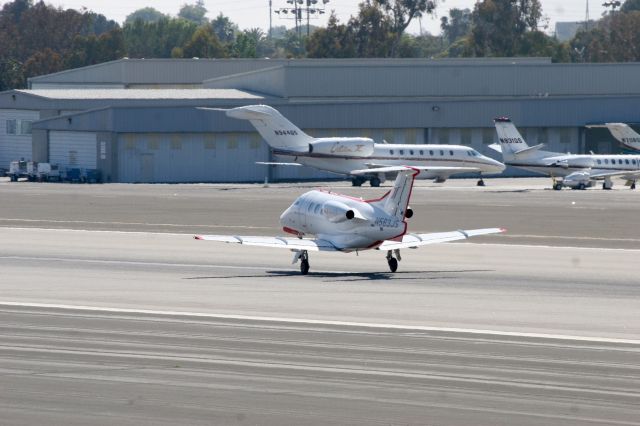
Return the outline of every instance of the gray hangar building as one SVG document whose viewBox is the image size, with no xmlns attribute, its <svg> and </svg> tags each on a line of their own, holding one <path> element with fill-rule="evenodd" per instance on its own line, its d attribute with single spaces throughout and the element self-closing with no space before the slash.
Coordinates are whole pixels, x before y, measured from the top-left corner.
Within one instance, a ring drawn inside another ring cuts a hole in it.
<svg viewBox="0 0 640 426">
<path fill-rule="evenodd" d="M 222 111 L 201 110 L 196 107 L 226 108 L 259 103 L 271 105 L 312 136 L 368 136 L 379 142 L 464 144 L 495 158 L 499 156 L 487 146 L 497 140 L 492 118 L 509 115 L 531 145 L 545 142 L 550 150 L 577 153 L 583 152 L 616 153 L 622 150 L 606 129 L 587 129 L 585 125 L 607 122 L 640 123 L 640 63 L 608 64 L 554 64 L 547 58 L 429 59 L 316 59 L 293 60 L 273 59 L 125 59 L 33 78 L 27 90 L 12 90 L 0 93 L 0 168 L 8 168 L 10 161 L 21 159 L 58 164 L 64 168 L 98 169 L 106 182 L 246 182 L 328 178 L 337 176 L 304 167 L 279 167 L 256 165 L 257 161 L 273 160 L 268 147 L 248 122 L 227 118 Z M 527 172 L 507 168 L 506 175 L 523 175 Z"/>
</svg>

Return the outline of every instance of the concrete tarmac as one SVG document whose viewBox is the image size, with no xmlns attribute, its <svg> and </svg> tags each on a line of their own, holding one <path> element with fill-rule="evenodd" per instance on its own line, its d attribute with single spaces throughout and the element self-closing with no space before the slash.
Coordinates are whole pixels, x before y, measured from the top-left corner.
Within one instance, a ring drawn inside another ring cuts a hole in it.
<svg viewBox="0 0 640 426">
<path fill-rule="evenodd" d="M 304 185 L 280 185 L 268 188 L 255 185 L 76 185 L 0 184 L 0 381 L 0 408 L 3 424 L 210 424 L 269 425 L 380 424 L 417 425 L 640 424 L 640 280 L 635 266 L 640 250 L 640 233 L 635 223 L 639 194 L 625 189 L 558 192 L 544 189 L 548 181 L 516 179 L 490 182 L 487 188 L 475 188 L 470 181 L 449 181 L 443 187 L 420 181 L 411 204 L 418 213 L 409 230 L 426 231 L 506 225 L 509 234 L 404 251 L 398 273 L 389 274 L 383 252 L 372 251 L 359 254 L 311 253 L 311 275 L 304 277 L 290 264 L 291 252 L 192 240 L 193 233 L 278 235 L 277 216 L 297 196 L 309 188 Z M 354 189 L 342 184 L 340 192 L 378 196 L 385 190 L 368 188 Z"/>
</svg>

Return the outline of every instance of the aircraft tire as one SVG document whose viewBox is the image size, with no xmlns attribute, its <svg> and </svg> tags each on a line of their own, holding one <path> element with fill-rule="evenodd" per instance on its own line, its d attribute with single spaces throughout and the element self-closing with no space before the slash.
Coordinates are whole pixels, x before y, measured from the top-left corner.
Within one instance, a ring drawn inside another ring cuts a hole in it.
<svg viewBox="0 0 640 426">
<path fill-rule="evenodd" d="M 553 187 L 554 190 L 561 190 L 562 188 L 562 184 L 560 183 L 555 183 Z"/>
<path fill-rule="evenodd" d="M 580 190 L 584 190 L 586 189 L 586 185 L 584 183 L 580 183 L 578 186 L 579 191 Z"/>
<path fill-rule="evenodd" d="M 310 267 L 309 262 L 306 260 L 302 260 L 301 263 L 300 268 L 302 276 L 303 275 L 307 275 L 309 271 Z"/>
<path fill-rule="evenodd" d="M 371 187 L 379 187 L 381 182 L 380 183 L 380 179 L 376 177 L 374 177 L 370 179 L 370 183 Z"/>
<path fill-rule="evenodd" d="M 396 258 L 391 257 L 391 258 L 388 259 L 388 264 L 391 272 L 396 272 L 398 267 L 398 262 Z"/>
</svg>

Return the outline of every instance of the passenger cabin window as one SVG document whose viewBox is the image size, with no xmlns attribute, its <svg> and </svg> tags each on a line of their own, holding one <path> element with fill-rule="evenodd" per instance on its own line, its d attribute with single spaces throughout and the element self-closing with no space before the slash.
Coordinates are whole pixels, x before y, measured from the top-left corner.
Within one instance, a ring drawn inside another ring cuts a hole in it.
<svg viewBox="0 0 640 426">
<path fill-rule="evenodd" d="M 605 164 L 608 164 L 609 162 L 608 158 L 607 160 L 606 158 L 604 161 Z"/>
<path fill-rule="evenodd" d="M 433 150 L 429 150 L 429 155 L 432 156 L 434 155 L 434 151 Z"/>
<path fill-rule="evenodd" d="M 410 155 L 414 155 L 414 151 L 412 150 L 409 151 Z"/>
<path fill-rule="evenodd" d="M 450 157 L 451 156 L 455 155 L 454 154 L 453 150 L 449 150 Z"/>
<path fill-rule="evenodd" d="M 389 151 L 391 155 L 394 155 L 394 150 L 391 150 Z"/>
<path fill-rule="evenodd" d="M 618 162 L 618 164 L 621 164 L 619 165 L 623 164 L 623 160 L 621 159 L 619 159 Z"/>
<path fill-rule="evenodd" d="M 628 166 L 630 164 L 628 159 L 625 159 L 625 162 Z"/>
<path fill-rule="evenodd" d="M 597 160 L 597 164 L 602 164 L 602 160 L 598 159 Z"/>
<path fill-rule="evenodd" d="M 404 155 L 404 150 L 399 150 L 399 154 L 402 155 Z"/>
<path fill-rule="evenodd" d="M 440 156 L 444 156 L 444 150 L 440 150 Z"/>
<path fill-rule="evenodd" d="M 420 150 L 419 153 L 422 157 L 424 155 L 424 151 L 422 150 Z"/>
<path fill-rule="evenodd" d="M 632 161 L 633 166 L 634 165 L 636 165 L 636 161 L 634 158 Z"/>
</svg>

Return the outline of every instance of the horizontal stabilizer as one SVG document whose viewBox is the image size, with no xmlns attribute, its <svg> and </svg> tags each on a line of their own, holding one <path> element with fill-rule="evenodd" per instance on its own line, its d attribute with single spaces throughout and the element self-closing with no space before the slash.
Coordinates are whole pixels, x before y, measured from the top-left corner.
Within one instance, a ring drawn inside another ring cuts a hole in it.
<svg viewBox="0 0 640 426">
<path fill-rule="evenodd" d="M 280 166 L 302 166 L 302 164 L 298 163 L 277 162 L 255 162 L 255 164 L 265 165 Z"/>
<path fill-rule="evenodd" d="M 490 148 L 498 152 L 502 153 L 502 146 L 499 144 L 497 144 L 493 143 L 495 144 L 490 144 L 489 147 Z"/>
<path fill-rule="evenodd" d="M 356 170 L 351 171 L 350 174 L 357 175 L 375 173 L 391 173 L 409 169 L 424 171 L 447 172 L 457 173 L 478 171 L 480 169 L 473 167 L 457 167 L 435 166 L 388 166 L 382 167 Z"/>
<path fill-rule="evenodd" d="M 547 145 L 543 143 L 537 145 L 525 148 L 514 152 L 513 154 L 516 156 L 523 156 L 535 151 L 539 150 L 545 146 Z"/>
<path fill-rule="evenodd" d="M 379 247 L 380 250 L 387 250 L 409 248 L 414 248 L 425 245 L 462 240 L 475 236 L 492 234 L 505 232 L 506 230 L 502 228 L 483 228 L 485 229 L 461 230 L 448 232 L 444 232 L 423 234 L 406 234 L 402 237 L 402 241 L 394 241 L 388 240 L 383 242 Z"/>
<path fill-rule="evenodd" d="M 196 107 L 196 109 L 201 110 L 219 111 L 223 111 L 225 112 L 230 110 L 228 109 L 221 108 L 207 107 Z"/>
</svg>

